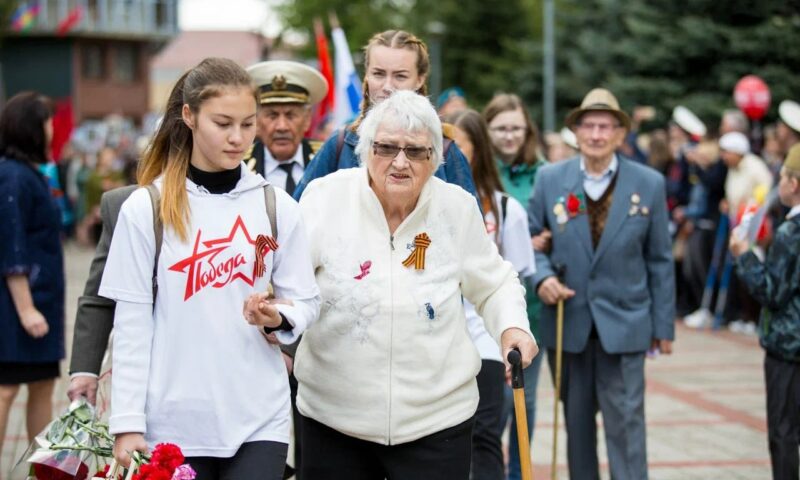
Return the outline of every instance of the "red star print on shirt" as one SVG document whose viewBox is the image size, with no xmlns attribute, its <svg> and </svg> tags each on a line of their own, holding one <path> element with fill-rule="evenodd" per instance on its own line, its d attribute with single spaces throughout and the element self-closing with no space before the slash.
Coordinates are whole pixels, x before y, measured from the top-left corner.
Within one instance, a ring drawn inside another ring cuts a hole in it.
<svg viewBox="0 0 800 480">
<path fill-rule="evenodd" d="M 187 300 L 208 286 L 215 288 L 222 288 L 235 280 L 240 279 L 252 287 L 255 280 L 255 262 L 251 259 L 247 259 L 243 253 L 234 249 L 229 255 L 225 255 L 234 242 L 237 235 L 243 235 L 248 245 L 252 245 L 251 251 L 255 252 L 255 241 L 250 235 L 241 217 L 238 216 L 227 237 L 201 241 L 202 230 L 198 230 L 191 255 L 169 267 L 170 271 L 187 273 L 187 279 L 184 300 Z M 268 254 L 269 246 L 264 254 Z M 252 262 L 252 267 L 247 265 Z"/>
</svg>

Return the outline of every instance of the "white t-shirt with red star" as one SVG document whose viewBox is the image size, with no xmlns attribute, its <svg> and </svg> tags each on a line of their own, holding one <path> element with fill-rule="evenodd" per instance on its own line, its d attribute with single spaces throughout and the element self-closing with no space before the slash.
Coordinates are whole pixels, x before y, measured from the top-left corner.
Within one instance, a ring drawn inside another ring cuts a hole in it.
<svg viewBox="0 0 800 480">
<path fill-rule="evenodd" d="M 287 373 L 278 346 L 268 344 L 258 327 L 248 324 L 242 314 L 244 300 L 252 293 L 266 291 L 271 277 L 276 297 L 293 300 L 294 306 L 278 305 L 295 329 L 277 334 L 282 343 L 292 343 L 319 314 L 319 293 L 310 262 L 308 242 L 297 203 L 281 189 L 275 189 L 278 230 L 277 250 L 264 254 L 265 274 L 259 278 L 255 273 L 256 241 L 259 235 L 272 236 L 262 190 L 267 181 L 243 167 L 242 177 L 232 192 L 214 195 L 187 179 L 186 185 L 191 213 L 187 241 L 181 241 L 172 229 L 165 228 L 157 271 L 158 289 L 154 310 L 152 303 L 152 277 L 155 245 L 151 201 L 145 188 L 135 191 L 122 207 L 102 279 L 100 295 L 116 300 L 110 433 L 143 432 L 150 448 L 163 441 L 178 444 L 187 456 L 231 457 L 245 441 L 289 441 L 290 407 Z"/>
</svg>

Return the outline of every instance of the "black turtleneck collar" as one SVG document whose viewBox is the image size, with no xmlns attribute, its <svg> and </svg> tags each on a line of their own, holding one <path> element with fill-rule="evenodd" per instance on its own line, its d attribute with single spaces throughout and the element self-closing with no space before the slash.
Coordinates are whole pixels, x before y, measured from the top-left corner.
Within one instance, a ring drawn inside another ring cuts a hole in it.
<svg viewBox="0 0 800 480">
<path fill-rule="evenodd" d="M 201 170 L 189 163 L 188 177 L 197 185 L 202 186 L 212 194 L 218 194 L 227 193 L 233 190 L 241 177 L 241 165 L 229 170 L 224 170 L 217 172 L 209 172 Z"/>
</svg>

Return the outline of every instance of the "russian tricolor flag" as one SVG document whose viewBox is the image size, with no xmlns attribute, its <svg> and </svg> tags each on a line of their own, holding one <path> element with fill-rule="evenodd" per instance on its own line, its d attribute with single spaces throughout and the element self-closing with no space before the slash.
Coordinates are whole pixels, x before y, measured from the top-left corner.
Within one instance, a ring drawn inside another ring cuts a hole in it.
<svg viewBox="0 0 800 480">
<path fill-rule="evenodd" d="M 343 30 L 339 25 L 332 22 L 332 39 L 334 44 L 335 62 L 334 128 L 339 128 L 354 120 L 359 111 L 362 98 L 362 92 L 361 81 L 356 72 L 350 50 Z"/>
</svg>

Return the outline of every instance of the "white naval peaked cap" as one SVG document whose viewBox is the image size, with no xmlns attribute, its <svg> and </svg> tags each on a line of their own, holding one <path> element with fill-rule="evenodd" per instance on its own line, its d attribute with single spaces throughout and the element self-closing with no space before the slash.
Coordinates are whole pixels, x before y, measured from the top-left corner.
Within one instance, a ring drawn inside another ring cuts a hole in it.
<svg viewBox="0 0 800 480">
<path fill-rule="evenodd" d="M 319 71 L 302 63 L 284 60 L 273 60 L 256 63 L 247 68 L 248 72 L 259 90 L 259 103 L 264 104 L 289 103 L 299 103 L 313 105 L 325 98 L 329 89 L 328 82 Z"/>
<path fill-rule="evenodd" d="M 681 105 L 675 107 L 672 114 L 672 120 L 682 129 L 693 136 L 702 137 L 706 135 L 707 129 L 704 123 L 689 109 Z"/>
<path fill-rule="evenodd" d="M 784 100 L 779 105 L 779 117 L 788 127 L 797 132 L 800 133 L 800 104 L 792 100 Z"/>
<path fill-rule="evenodd" d="M 560 131 L 560 135 L 563 141 L 570 147 L 577 150 L 579 148 L 578 146 L 577 137 L 575 133 L 570 129 L 564 126 Z"/>
</svg>

